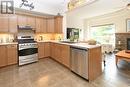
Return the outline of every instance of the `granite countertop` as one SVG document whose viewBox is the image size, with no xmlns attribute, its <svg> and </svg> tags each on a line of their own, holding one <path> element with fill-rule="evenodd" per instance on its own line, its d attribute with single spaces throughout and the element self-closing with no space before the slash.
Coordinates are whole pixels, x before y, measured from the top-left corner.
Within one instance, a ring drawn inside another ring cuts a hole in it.
<svg viewBox="0 0 130 87">
<path fill-rule="evenodd" d="M 87 43 L 78 42 L 72 43 L 66 43 L 58 41 L 52 40 L 49 41 L 37 41 L 40 42 L 49 42 L 56 43 L 60 44 L 67 45 L 74 47 L 85 48 L 86 49 L 90 49 L 102 46 L 100 44 L 94 45 L 90 45 Z"/>
<path fill-rule="evenodd" d="M 50 42 L 59 44 L 68 45 L 74 47 L 85 48 L 86 49 L 90 49 L 102 46 L 100 44 L 94 45 L 88 45 L 88 43 L 77 42 L 73 43 L 66 43 L 58 41 L 52 40 L 48 40 L 46 41 L 38 41 L 36 42 L 41 43 Z M 17 46 L 18 42 L 11 42 L 9 43 L 0 43 L 0 45 L 7 45 L 16 44 Z"/>
<path fill-rule="evenodd" d="M 11 42 L 7 43 L 0 43 L 0 45 L 12 45 L 10 44 L 14 45 L 17 44 L 15 45 L 19 44 L 16 42 Z"/>
</svg>

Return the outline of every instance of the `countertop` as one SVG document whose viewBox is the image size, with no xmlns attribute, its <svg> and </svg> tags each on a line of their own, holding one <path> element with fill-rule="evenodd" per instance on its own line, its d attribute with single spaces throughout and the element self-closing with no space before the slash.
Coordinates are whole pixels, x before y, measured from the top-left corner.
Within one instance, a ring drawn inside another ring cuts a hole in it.
<svg viewBox="0 0 130 87">
<path fill-rule="evenodd" d="M 58 41 L 52 40 L 48 41 L 38 41 L 38 43 L 41 42 L 49 42 L 61 44 L 68 45 L 74 47 L 82 48 L 87 49 L 91 49 L 96 48 L 102 46 L 100 44 L 92 45 L 90 45 L 87 43 L 78 42 L 74 43 L 66 43 Z"/>
<path fill-rule="evenodd" d="M 15 45 L 16 44 L 17 45 L 19 43 L 15 42 L 12 42 L 8 43 L 0 43 L 0 45 Z"/>
</svg>

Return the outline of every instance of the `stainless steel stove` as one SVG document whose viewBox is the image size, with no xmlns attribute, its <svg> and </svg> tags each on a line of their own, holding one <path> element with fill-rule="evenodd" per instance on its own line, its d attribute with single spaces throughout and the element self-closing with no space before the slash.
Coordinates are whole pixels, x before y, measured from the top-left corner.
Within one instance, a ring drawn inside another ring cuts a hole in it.
<svg viewBox="0 0 130 87">
<path fill-rule="evenodd" d="M 33 37 L 31 36 L 19 36 L 18 39 L 18 44 L 19 42 L 18 47 L 19 48 L 18 51 L 19 61 L 19 65 L 22 65 L 35 62 L 38 61 L 38 47 L 36 42 L 35 42 Z"/>
</svg>

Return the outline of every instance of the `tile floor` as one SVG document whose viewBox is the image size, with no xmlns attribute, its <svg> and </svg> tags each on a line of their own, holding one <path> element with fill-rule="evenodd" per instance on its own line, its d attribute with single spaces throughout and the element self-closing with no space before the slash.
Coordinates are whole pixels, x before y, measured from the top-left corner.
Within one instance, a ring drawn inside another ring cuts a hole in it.
<svg viewBox="0 0 130 87">
<path fill-rule="evenodd" d="M 47 59 L 43 59 L 36 63 L 35 63 L 20 67 L 16 66 L 16 65 L 3 68 L 0 69 L 0 87 L 130 87 L 130 63 L 129 63 L 122 61 L 119 63 L 119 67 L 117 70 L 117 67 L 115 65 L 114 55 L 107 55 L 106 58 L 106 66 L 107 67 L 103 68 L 103 72 L 102 75 L 95 80 L 91 82 L 89 82 L 76 75 L 66 68 L 53 60 L 48 58 Z"/>
</svg>

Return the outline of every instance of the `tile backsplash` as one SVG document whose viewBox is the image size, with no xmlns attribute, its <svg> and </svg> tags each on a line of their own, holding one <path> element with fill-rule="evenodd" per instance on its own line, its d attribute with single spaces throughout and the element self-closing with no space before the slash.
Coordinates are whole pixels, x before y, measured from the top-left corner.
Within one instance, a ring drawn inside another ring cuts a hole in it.
<svg viewBox="0 0 130 87">
<path fill-rule="evenodd" d="M 61 34 L 36 34 L 35 37 L 36 42 L 37 41 L 41 41 L 52 40 L 56 40 L 63 39 L 63 35 Z"/>
<path fill-rule="evenodd" d="M 63 38 L 63 34 L 35 34 L 35 40 L 37 41 L 41 41 L 54 40 L 62 40 Z M 16 39 L 14 34 L 8 34 L 4 33 L 6 34 L 2 33 L 4 34 L 0 34 L 0 43 L 7 43 L 12 42 Z"/>
<path fill-rule="evenodd" d="M 0 43 L 7 43 L 15 41 L 14 40 L 14 35 L 12 34 L 0 34 Z"/>
</svg>

